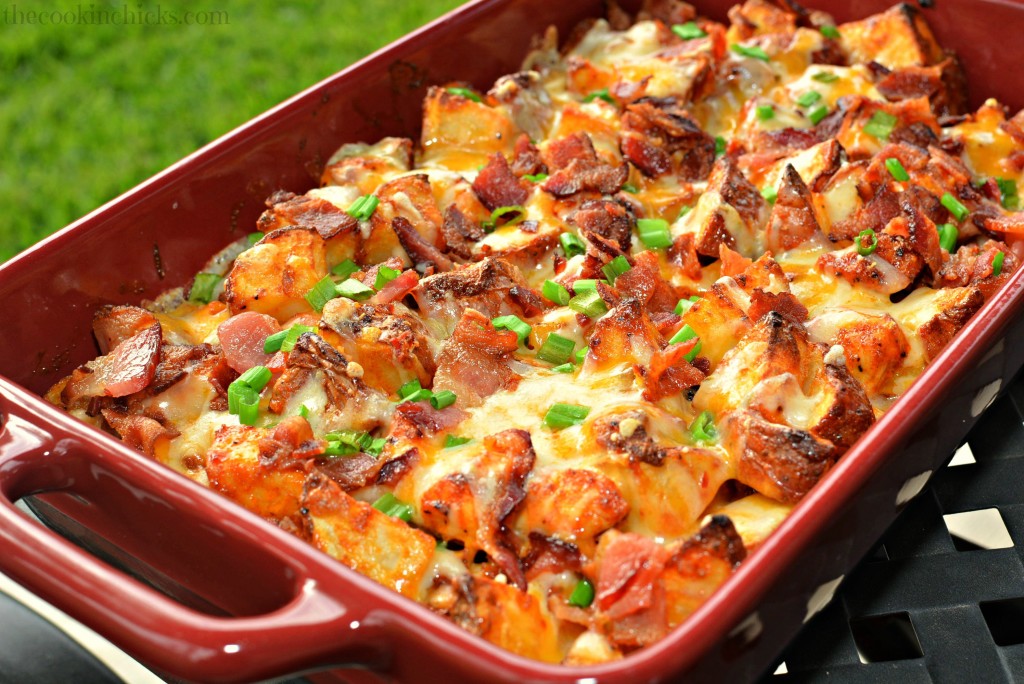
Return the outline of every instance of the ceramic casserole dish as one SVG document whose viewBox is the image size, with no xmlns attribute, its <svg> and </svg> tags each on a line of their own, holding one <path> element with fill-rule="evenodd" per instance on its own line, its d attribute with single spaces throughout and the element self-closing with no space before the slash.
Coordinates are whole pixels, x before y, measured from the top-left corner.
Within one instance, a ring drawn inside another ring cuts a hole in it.
<svg viewBox="0 0 1024 684">
<path fill-rule="evenodd" d="M 422 97 L 430 85 L 462 79 L 484 89 L 500 75 L 516 70 L 533 37 L 553 23 L 563 36 L 581 19 L 604 14 L 601 2 L 550 3 L 537 0 L 479 0 L 453 12 L 235 130 L 0 267 L 0 570 L 94 629 L 166 677 L 199 681 L 247 681 L 314 672 L 326 681 L 467 681 L 606 682 L 667 681 L 685 675 L 693 681 L 745 681 L 759 676 L 802 624 L 827 603 L 847 572 L 957 446 L 980 415 L 1024 364 L 1024 276 L 1020 271 L 991 298 L 908 391 L 851 449 L 713 597 L 667 638 L 620 661 L 572 668 L 530 661 L 501 650 L 348 569 L 291 536 L 57 410 L 39 395 L 97 352 L 87 331 L 95 311 L 106 304 L 142 301 L 189 279 L 214 252 L 251 231 L 268 195 L 280 188 L 301 192 L 313 187 L 327 158 L 342 143 L 418 134 Z M 966 69 L 973 108 L 993 96 L 1015 111 L 1024 105 L 1019 73 L 1006 68 L 1006 50 L 1024 17 L 1024 4 L 1002 0 L 938 0 L 920 8 L 942 45 L 959 53 Z M 888 0 L 861 0 L 816 4 L 845 22 L 888 9 Z M 701 0 L 700 13 L 722 21 L 731 1 Z M 55 533 L 32 521 L 13 505 L 23 498 Z"/>
</svg>

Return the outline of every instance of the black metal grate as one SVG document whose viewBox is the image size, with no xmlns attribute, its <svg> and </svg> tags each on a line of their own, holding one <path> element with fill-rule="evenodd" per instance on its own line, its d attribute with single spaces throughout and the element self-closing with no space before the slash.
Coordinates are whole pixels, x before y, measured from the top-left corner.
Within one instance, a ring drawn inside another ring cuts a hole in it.
<svg viewBox="0 0 1024 684">
<path fill-rule="evenodd" d="M 869 556 L 846 578 L 829 607 L 813 617 L 759 684 L 789 684 L 793 682 L 1004 682 L 1024 681 L 1024 430 L 1024 379 L 1018 376 L 1005 395 L 989 409 L 966 439 L 969 450 L 961 449 L 952 464 L 935 474 L 929 487 L 903 511 Z"/>
</svg>

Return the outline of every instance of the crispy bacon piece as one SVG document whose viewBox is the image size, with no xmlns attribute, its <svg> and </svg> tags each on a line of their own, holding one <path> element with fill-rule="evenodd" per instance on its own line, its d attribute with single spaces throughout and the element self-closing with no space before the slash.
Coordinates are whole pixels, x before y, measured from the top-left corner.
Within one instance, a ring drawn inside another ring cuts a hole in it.
<svg viewBox="0 0 1024 684">
<path fill-rule="evenodd" d="M 391 228 L 397 236 L 399 241 L 417 268 L 427 272 L 450 271 L 454 265 L 452 261 L 433 245 L 426 241 L 407 219 L 401 216 L 395 216 L 392 220 Z"/>
<path fill-rule="evenodd" d="M 366 302 L 370 305 L 385 305 L 394 302 L 399 301 L 412 291 L 419 284 L 419 276 L 415 271 L 410 269 L 403 272 L 398 276 L 386 284 L 373 296 Z"/>
<path fill-rule="evenodd" d="M 945 263 L 937 274 L 936 285 L 944 288 L 963 287 L 971 285 L 978 287 L 987 300 L 1019 267 L 1019 260 L 1016 254 L 1002 242 L 991 240 L 980 248 L 975 244 L 962 245 L 949 261 Z M 999 252 L 1003 252 L 1004 258 L 1000 276 L 994 276 L 993 261 Z"/>
<path fill-rule="evenodd" d="M 151 384 L 155 376 L 162 345 L 161 327 L 159 323 L 154 324 L 117 344 L 110 353 L 80 367 L 73 372 L 61 395 L 64 406 L 71 407 L 78 405 L 82 399 L 93 397 L 124 397 L 141 391 Z"/>
<path fill-rule="evenodd" d="M 107 354 L 120 343 L 150 327 L 157 323 L 157 319 L 150 311 L 134 306 L 104 306 L 97 311 L 93 320 L 93 331 L 102 354 Z"/>
<path fill-rule="evenodd" d="M 554 141 L 549 144 L 543 155 L 545 163 L 551 170 L 551 174 L 541 187 L 555 196 L 564 197 L 583 191 L 594 191 L 604 194 L 612 194 L 618 191 L 626 181 L 628 176 L 628 168 L 627 164 L 613 165 L 600 161 L 589 135 L 583 132 L 579 132 Z"/>
<path fill-rule="evenodd" d="M 500 207 L 504 207 L 524 204 L 529 196 L 528 191 L 523 182 L 514 175 L 504 155 L 495 152 L 490 158 L 488 163 L 478 174 L 472 185 L 473 190 L 485 206 L 492 211 Z"/>
<path fill-rule="evenodd" d="M 150 457 L 156 456 L 156 451 L 161 441 L 165 444 L 180 433 L 166 427 L 156 420 L 147 416 L 131 414 L 113 409 L 102 409 L 101 413 L 106 421 L 117 433 L 126 444 Z"/>
<path fill-rule="evenodd" d="M 488 257 L 477 263 L 445 273 L 436 274 L 422 279 L 412 293 L 424 315 L 440 318 L 453 327 L 465 309 L 473 308 L 490 318 L 506 314 L 513 314 L 526 318 L 542 311 L 544 306 L 539 296 L 530 289 L 518 268 L 503 259 Z"/>
<path fill-rule="evenodd" d="M 643 98 L 628 105 L 621 119 L 623 130 L 620 140 L 621 154 L 647 176 L 656 177 L 672 172 L 685 182 L 693 182 L 706 179 L 714 163 L 715 157 L 715 141 L 687 113 L 674 98 Z"/>
<path fill-rule="evenodd" d="M 646 250 L 634 256 L 631 269 L 618 277 L 615 282 L 615 290 L 625 298 L 634 298 L 641 302 L 650 313 L 673 311 L 679 299 L 674 289 L 661 275 L 658 257 L 653 250 Z"/>
<path fill-rule="evenodd" d="M 240 374 L 255 366 L 267 364 L 271 356 L 263 351 L 264 343 L 267 337 L 281 330 L 280 324 L 271 316 L 251 311 L 247 311 L 228 319 L 218 327 L 218 337 L 226 360 L 229 366 Z"/>
<path fill-rule="evenodd" d="M 621 252 L 629 252 L 633 231 L 636 225 L 636 219 L 630 206 L 622 202 L 611 199 L 598 199 L 596 200 L 587 200 L 574 212 L 569 217 L 569 222 L 583 230 L 600 236 L 615 243 Z"/>
<path fill-rule="evenodd" d="M 595 562 L 595 602 L 600 612 L 600 618 L 614 643 L 626 646 L 641 646 L 654 642 L 663 636 L 667 630 L 666 610 L 664 588 L 658 579 L 669 556 L 668 551 L 649 538 L 633 533 L 624 533 L 611 530 L 601 537 Z"/>
<path fill-rule="evenodd" d="M 656 19 L 668 26 L 685 23 L 694 20 L 697 15 L 696 9 L 690 4 L 681 0 L 644 0 L 636 21 Z"/>
<path fill-rule="evenodd" d="M 768 249 L 776 253 L 793 249 L 809 241 L 824 238 L 815 210 L 810 191 L 799 174 L 791 164 L 787 164 L 783 172 L 776 200 L 766 227 L 766 244 Z"/>
<path fill-rule="evenodd" d="M 314 230 L 325 240 L 346 234 L 357 233 L 358 221 L 342 209 L 336 206 L 327 200 L 307 195 L 296 196 L 289 193 L 275 194 L 266 201 L 270 208 L 259 219 L 258 226 L 261 231 L 268 233 L 279 228 L 294 226 Z"/>
<path fill-rule="evenodd" d="M 698 386 L 706 374 L 683 358 L 695 345 L 695 340 L 690 341 L 671 345 L 665 349 L 653 352 L 646 376 L 646 384 L 643 394 L 644 400 L 655 401 L 679 393 L 691 387 Z"/>
<path fill-rule="evenodd" d="M 517 139 L 515 147 L 513 160 L 511 165 L 512 171 L 515 175 L 521 177 L 525 175 L 535 175 L 541 173 L 547 173 L 548 169 L 544 163 L 539 150 L 530 140 L 530 138 L 524 133 Z"/>
<path fill-rule="evenodd" d="M 485 232 L 478 224 L 470 220 L 466 216 L 456 205 L 452 204 L 445 211 L 444 218 L 442 223 L 441 230 L 447 246 L 447 251 L 463 259 L 471 259 L 473 252 L 473 244 L 484 238 Z"/>
<path fill-rule="evenodd" d="M 515 389 L 521 377 L 510 368 L 510 364 L 518 347 L 518 338 L 515 332 L 495 330 L 488 317 L 473 309 L 465 309 L 451 337 L 444 345 L 437 359 L 437 369 L 434 379 L 434 390 L 452 390 L 457 394 L 461 407 L 477 406 L 488 396 L 501 389 Z"/>
</svg>

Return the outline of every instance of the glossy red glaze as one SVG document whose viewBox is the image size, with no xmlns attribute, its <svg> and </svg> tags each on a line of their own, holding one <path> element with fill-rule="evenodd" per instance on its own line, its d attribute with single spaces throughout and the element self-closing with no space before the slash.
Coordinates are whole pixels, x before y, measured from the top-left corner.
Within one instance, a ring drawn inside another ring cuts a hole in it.
<svg viewBox="0 0 1024 684">
<path fill-rule="evenodd" d="M 430 679 L 569 682 L 589 678 L 604 682 L 659 681 L 687 673 L 688 681 L 737 681 L 758 676 L 808 615 L 813 592 L 851 567 L 968 431 L 985 405 L 1024 363 L 1024 273 L 1018 273 L 884 418 L 854 447 L 722 590 L 666 640 L 616 663 L 573 669 L 540 664 L 505 653 L 355 573 L 265 522 L 52 408 L 36 396 L 97 351 L 88 333 L 92 314 L 101 304 L 135 302 L 187 281 L 212 253 L 251 230 L 267 195 L 280 188 L 301 192 L 314 185 L 323 161 L 343 142 L 417 133 L 420 101 L 428 84 L 460 79 L 485 87 L 498 76 L 515 69 L 532 36 L 553 22 L 564 32 L 581 18 L 601 13 L 600 2 L 559 3 L 542 0 L 484 0 L 469 4 L 250 122 L 0 267 L 0 421 L 0 568 L 166 675 L 202 681 L 244 681 L 333 666 L 368 667 L 325 675 L 363 680 L 375 672 L 403 681 Z M 1020 72 L 1002 66 L 1024 18 L 1024 4 L 1003 0 L 937 0 L 925 13 L 944 45 L 957 49 L 966 64 L 975 106 L 982 96 L 996 96 L 1014 109 L 1024 104 Z M 33 504 L 45 519 L 106 561 L 100 561 L 27 519 L 10 502 L 40 492 Z M 813 3 L 844 21 L 887 8 L 886 0 Z M 729 0 L 698 2 L 704 13 L 722 19 Z M 178 600 L 165 597 L 110 566 L 120 565 Z"/>
</svg>

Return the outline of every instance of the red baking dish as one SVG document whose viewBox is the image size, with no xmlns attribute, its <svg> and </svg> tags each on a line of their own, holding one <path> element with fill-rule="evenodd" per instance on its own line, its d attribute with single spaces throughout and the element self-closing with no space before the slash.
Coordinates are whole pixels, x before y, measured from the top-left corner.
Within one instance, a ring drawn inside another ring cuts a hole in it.
<svg viewBox="0 0 1024 684">
<path fill-rule="evenodd" d="M 827 602 L 840 580 L 947 457 L 1024 362 L 1024 272 L 1019 272 L 983 309 L 889 413 L 853 447 L 772 536 L 692 618 L 664 640 L 621 661 L 581 669 L 546 665 L 506 653 L 363 577 L 240 508 L 54 409 L 37 395 L 96 353 L 88 332 L 94 310 L 107 303 L 137 302 L 188 280 L 213 252 L 252 230 L 267 195 L 280 188 L 301 192 L 315 185 L 322 163 L 344 142 L 418 133 L 420 101 L 428 85 L 458 78 L 486 88 L 498 76 L 516 69 L 533 36 L 554 23 L 563 34 L 579 20 L 604 12 L 598 1 L 480 0 L 468 4 L 246 124 L 0 267 L 0 511 L 0 570 L 87 624 L 165 676 L 200 681 L 248 681 L 316 670 L 329 681 L 400 680 L 583 682 L 670 681 L 684 674 L 693 681 L 743 681 L 761 675 L 804 621 Z M 937 0 L 922 10 L 944 46 L 958 50 L 966 66 L 974 105 L 992 95 L 1014 110 L 1024 105 L 1024 72 L 1005 68 L 1007 51 L 1024 21 L 1024 4 L 1007 0 Z M 842 22 L 886 9 L 889 0 L 816 2 Z M 28 519 L 12 503 L 30 495 L 34 511 L 78 546 Z M 701 0 L 702 13 L 723 20 L 730 0 Z"/>
</svg>

